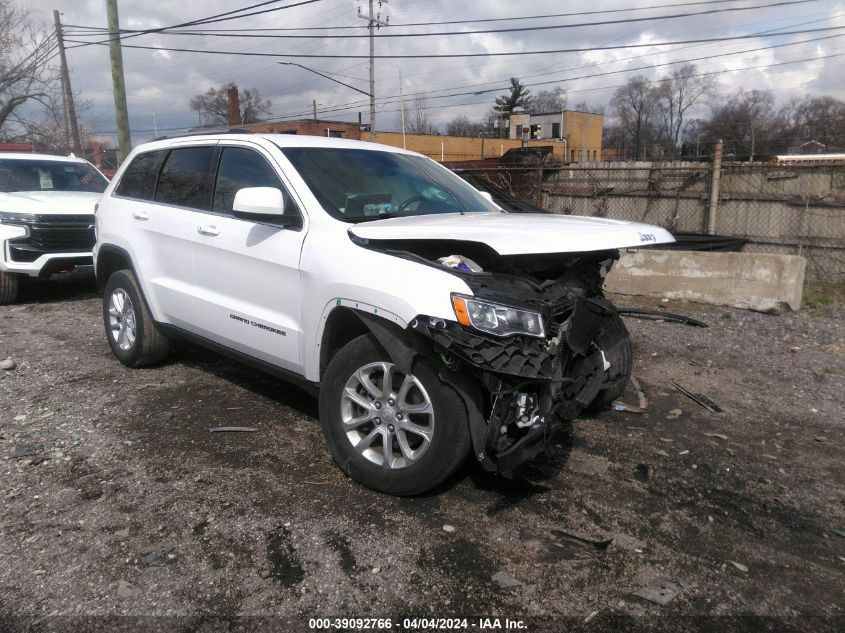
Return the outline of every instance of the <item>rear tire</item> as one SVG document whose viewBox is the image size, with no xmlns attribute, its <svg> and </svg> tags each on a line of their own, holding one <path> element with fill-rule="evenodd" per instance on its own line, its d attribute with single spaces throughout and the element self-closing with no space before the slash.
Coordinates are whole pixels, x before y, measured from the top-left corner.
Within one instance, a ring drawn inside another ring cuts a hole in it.
<svg viewBox="0 0 845 633">
<path fill-rule="evenodd" d="M 169 352 L 169 340 L 158 328 L 152 319 L 138 287 L 134 274 L 129 270 L 120 270 L 110 276 L 105 286 L 103 298 L 103 319 L 108 341 L 114 355 L 126 366 L 136 368 L 156 364 L 164 360 Z"/>
<path fill-rule="evenodd" d="M 420 361 L 414 365 L 414 374 L 405 374 L 393 364 L 371 335 L 367 334 L 354 339 L 339 351 L 329 363 L 320 385 L 319 408 L 321 425 L 335 461 L 349 477 L 369 488 L 392 495 L 408 496 L 421 494 L 441 484 L 459 468 L 469 454 L 470 440 L 467 416 L 464 405 L 457 393 L 439 380 L 435 372 Z M 385 376 L 390 376 L 390 389 L 384 390 Z"/>
<path fill-rule="evenodd" d="M 0 271 L 0 305 L 6 305 L 14 303 L 17 299 L 19 290 L 19 274 L 11 273 L 4 271 Z"/>
<path fill-rule="evenodd" d="M 594 340 L 597 346 L 604 350 L 606 359 L 611 365 L 607 372 L 604 385 L 595 398 L 585 410 L 589 413 L 597 413 L 610 409 L 613 402 L 622 396 L 632 373 L 633 357 L 633 349 L 629 334 L 623 320 L 618 314 L 614 313 L 603 318 Z"/>
</svg>

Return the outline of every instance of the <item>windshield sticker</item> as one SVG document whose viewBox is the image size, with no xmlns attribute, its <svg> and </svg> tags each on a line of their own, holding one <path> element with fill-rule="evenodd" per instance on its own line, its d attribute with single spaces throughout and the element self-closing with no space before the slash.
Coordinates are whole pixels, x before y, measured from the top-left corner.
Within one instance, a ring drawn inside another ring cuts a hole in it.
<svg viewBox="0 0 845 633">
<path fill-rule="evenodd" d="M 392 203 L 368 203 L 363 206 L 363 215 L 367 217 L 373 217 L 385 214 L 390 214 L 392 209 Z"/>
<path fill-rule="evenodd" d="M 43 191 L 43 189 L 53 189 L 53 185 L 52 176 L 50 172 L 45 170 L 38 170 L 39 174 L 40 187 Z"/>
</svg>

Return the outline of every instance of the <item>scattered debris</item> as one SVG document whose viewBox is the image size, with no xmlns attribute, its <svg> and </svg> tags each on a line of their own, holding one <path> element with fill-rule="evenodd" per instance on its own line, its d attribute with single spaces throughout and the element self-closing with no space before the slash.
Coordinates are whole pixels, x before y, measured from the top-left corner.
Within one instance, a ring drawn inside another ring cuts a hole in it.
<svg viewBox="0 0 845 633">
<path fill-rule="evenodd" d="M 213 433 L 216 432 L 254 432 L 258 429 L 254 427 L 238 426 L 226 426 L 224 427 L 218 427 L 210 428 L 209 431 Z"/>
<path fill-rule="evenodd" d="M 550 535 L 544 535 L 528 529 L 522 529 L 520 533 L 520 538 L 525 546 L 532 554 L 537 562 L 552 562 L 562 560 L 583 560 L 597 556 L 604 552 L 611 543 L 612 539 L 596 541 L 571 534 L 561 530 L 551 530 Z"/>
<path fill-rule="evenodd" d="M 660 605 L 665 605 L 685 590 L 691 586 L 687 583 L 682 581 L 673 581 L 665 577 L 661 577 L 656 579 L 648 585 L 632 593 L 632 595 L 642 598 Z"/>
<path fill-rule="evenodd" d="M 147 416 L 150 420 L 157 422 L 163 422 L 171 420 L 174 416 L 174 413 L 171 411 L 160 411 L 152 413 Z"/>
<path fill-rule="evenodd" d="M 690 453 L 690 451 L 688 450 L 683 450 L 678 453 L 678 455 L 685 455 Z"/>
<path fill-rule="evenodd" d="M 124 580 L 118 580 L 117 591 L 118 597 L 125 598 L 132 598 L 137 597 L 140 593 L 140 589 L 136 586 L 129 582 Z"/>
<path fill-rule="evenodd" d="M 690 360 L 689 363 L 692 366 L 694 366 L 706 368 L 710 368 L 712 365 L 712 360 L 708 359 L 706 362 L 702 362 L 694 360 Z"/>
<path fill-rule="evenodd" d="M 380 573 L 381 569 L 380 567 L 376 566 L 371 569 L 371 573 L 376 574 Z"/>
<path fill-rule="evenodd" d="M 706 409 L 714 413 L 722 412 L 722 409 L 712 400 L 708 397 L 702 394 L 694 394 L 673 381 L 669 381 L 672 386 L 685 395 Z"/>
<path fill-rule="evenodd" d="M 39 446 L 31 445 L 26 445 L 15 449 L 7 456 L 11 459 L 19 459 L 32 456 L 37 454 L 43 449 Z"/>
<path fill-rule="evenodd" d="M 645 395 L 643 390 L 639 382 L 636 377 L 632 376 L 631 375 L 630 380 L 637 393 L 638 397 L 638 406 L 643 412 L 647 410 L 648 402 Z"/>
<path fill-rule="evenodd" d="M 449 524 L 445 524 L 444 526 L 443 524 L 443 530 L 448 533 L 453 533 L 457 530 L 456 529 L 455 527 Z"/>
<path fill-rule="evenodd" d="M 731 561 L 731 564 L 737 569 L 742 572 L 746 573 L 748 572 L 748 568 L 746 565 L 739 563 L 735 561 Z"/>
<path fill-rule="evenodd" d="M 644 482 L 648 480 L 650 472 L 649 465 L 640 463 L 637 466 L 634 473 L 634 477 L 637 481 Z"/>
<path fill-rule="evenodd" d="M 14 417 L 13 420 L 17 422 L 24 421 L 26 420 L 27 416 L 24 414 L 19 414 Z"/>
<path fill-rule="evenodd" d="M 681 409 L 673 409 L 664 417 L 668 420 L 671 420 L 679 418 L 682 413 L 683 413 Z"/>
<path fill-rule="evenodd" d="M 686 315 L 668 312 L 663 310 L 635 309 L 634 308 L 618 308 L 617 311 L 620 315 L 659 320 L 677 322 L 704 328 L 710 327 L 707 323 Z"/>
<path fill-rule="evenodd" d="M 11 358 L 6 358 L 0 362 L 0 369 L 8 371 L 14 370 L 17 366 L 17 363 Z"/>
<path fill-rule="evenodd" d="M 174 544 L 163 546 L 154 550 L 149 554 L 145 556 L 141 559 L 141 563 L 145 566 L 149 566 L 162 557 L 170 553 L 176 549 L 176 545 Z"/>
<path fill-rule="evenodd" d="M 119 538 L 127 538 L 130 534 L 130 529 L 131 528 L 127 527 L 122 529 L 115 532 L 115 536 Z"/>
<path fill-rule="evenodd" d="M 837 535 L 841 537 L 845 538 L 845 528 L 834 528 L 830 531 Z"/>
<path fill-rule="evenodd" d="M 660 441 L 666 443 L 673 443 L 674 441 L 673 439 L 669 438 L 660 437 L 659 440 Z"/>
<path fill-rule="evenodd" d="M 620 412 L 628 412 L 642 414 L 646 412 L 639 407 L 632 405 L 627 404 L 621 401 L 616 400 L 612 404 L 612 410 Z"/>
<path fill-rule="evenodd" d="M 498 571 L 490 578 L 501 588 L 509 588 L 523 586 L 524 583 L 516 579 L 506 572 L 504 571 Z"/>
<path fill-rule="evenodd" d="M 723 440 L 727 440 L 729 439 L 727 435 L 721 433 L 711 432 L 706 432 L 705 431 L 704 436 L 708 437 L 717 438 Z"/>
<path fill-rule="evenodd" d="M 664 450 L 660 449 L 656 450 L 655 449 L 655 454 L 656 454 L 663 457 L 670 457 L 669 453 Z"/>
<path fill-rule="evenodd" d="M 826 442 L 827 440 L 827 438 L 823 436 L 816 436 L 814 439 L 815 441 L 820 442 Z"/>
<path fill-rule="evenodd" d="M 591 613 L 585 618 L 584 623 L 587 623 L 593 619 L 599 612 L 600 611 L 594 611 Z"/>
</svg>

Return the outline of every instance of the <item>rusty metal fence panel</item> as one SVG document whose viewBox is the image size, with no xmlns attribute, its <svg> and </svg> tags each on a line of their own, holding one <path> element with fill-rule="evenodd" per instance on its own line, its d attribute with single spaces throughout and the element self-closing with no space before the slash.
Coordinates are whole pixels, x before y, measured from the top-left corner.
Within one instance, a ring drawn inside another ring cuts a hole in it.
<svg viewBox="0 0 845 633">
<path fill-rule="evenodd" d="M 716 235 L 741 237 L 749 240 L 743 251 L 803 255 L 807 260 L 806 278 L 812 281 L 845 282 L 845 164 L 782 165 L 758 163 L 722 163 L 715 227 Z M 510 192 L 515 197 L 535 203 L 557 213 L 638 221 L 659 225 L 673 232 L 707 233 L 712 168 L 708 162 L 650 162 L 588 163 L 555 167 L 506 167 L 479 163 L 463 163 L 461 167 Z"/>
</svg>

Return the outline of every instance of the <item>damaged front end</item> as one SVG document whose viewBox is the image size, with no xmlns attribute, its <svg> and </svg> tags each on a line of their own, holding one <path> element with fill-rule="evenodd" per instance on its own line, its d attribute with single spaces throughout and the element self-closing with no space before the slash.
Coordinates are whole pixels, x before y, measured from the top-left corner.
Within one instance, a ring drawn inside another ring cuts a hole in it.
<svg viewBox="0 0 845 633">
<path fill-rule="evenodd" d="M 602 294 L 603 280 L 618 255 L 616 250 L 569 255 L 553 254 L 502 257 L 485 251 L 482 244 L 463 255 L 471 247 L 465 243 L 461 256 L 443 254 L 444 245 L 416 243 L 392 244 L 384 252 L 447 267 L 471 288 L 473 297 L 453 296 L 457 322 L 420 315 L 409 324 L 418 341 L 427 341 L 430 352 L 440 367 L 440 378 L 459 392 L 468 409 L 474 453 L 479 463 L 489 470 L 512 476 L 516 467 L 540 454 L 567 423 L 586 409 L 607 399 L 608 392 L 624 385 L 630 372 L 630 340 L 613 306 Z M 489 311 L 491 305 L 503 309 L 519 323 L 519 333 L 482 331 L 465 312 L 473 300 Z M 537 315 L 541 323 L 534 324 L 532 315 Z"/>
</svg>

